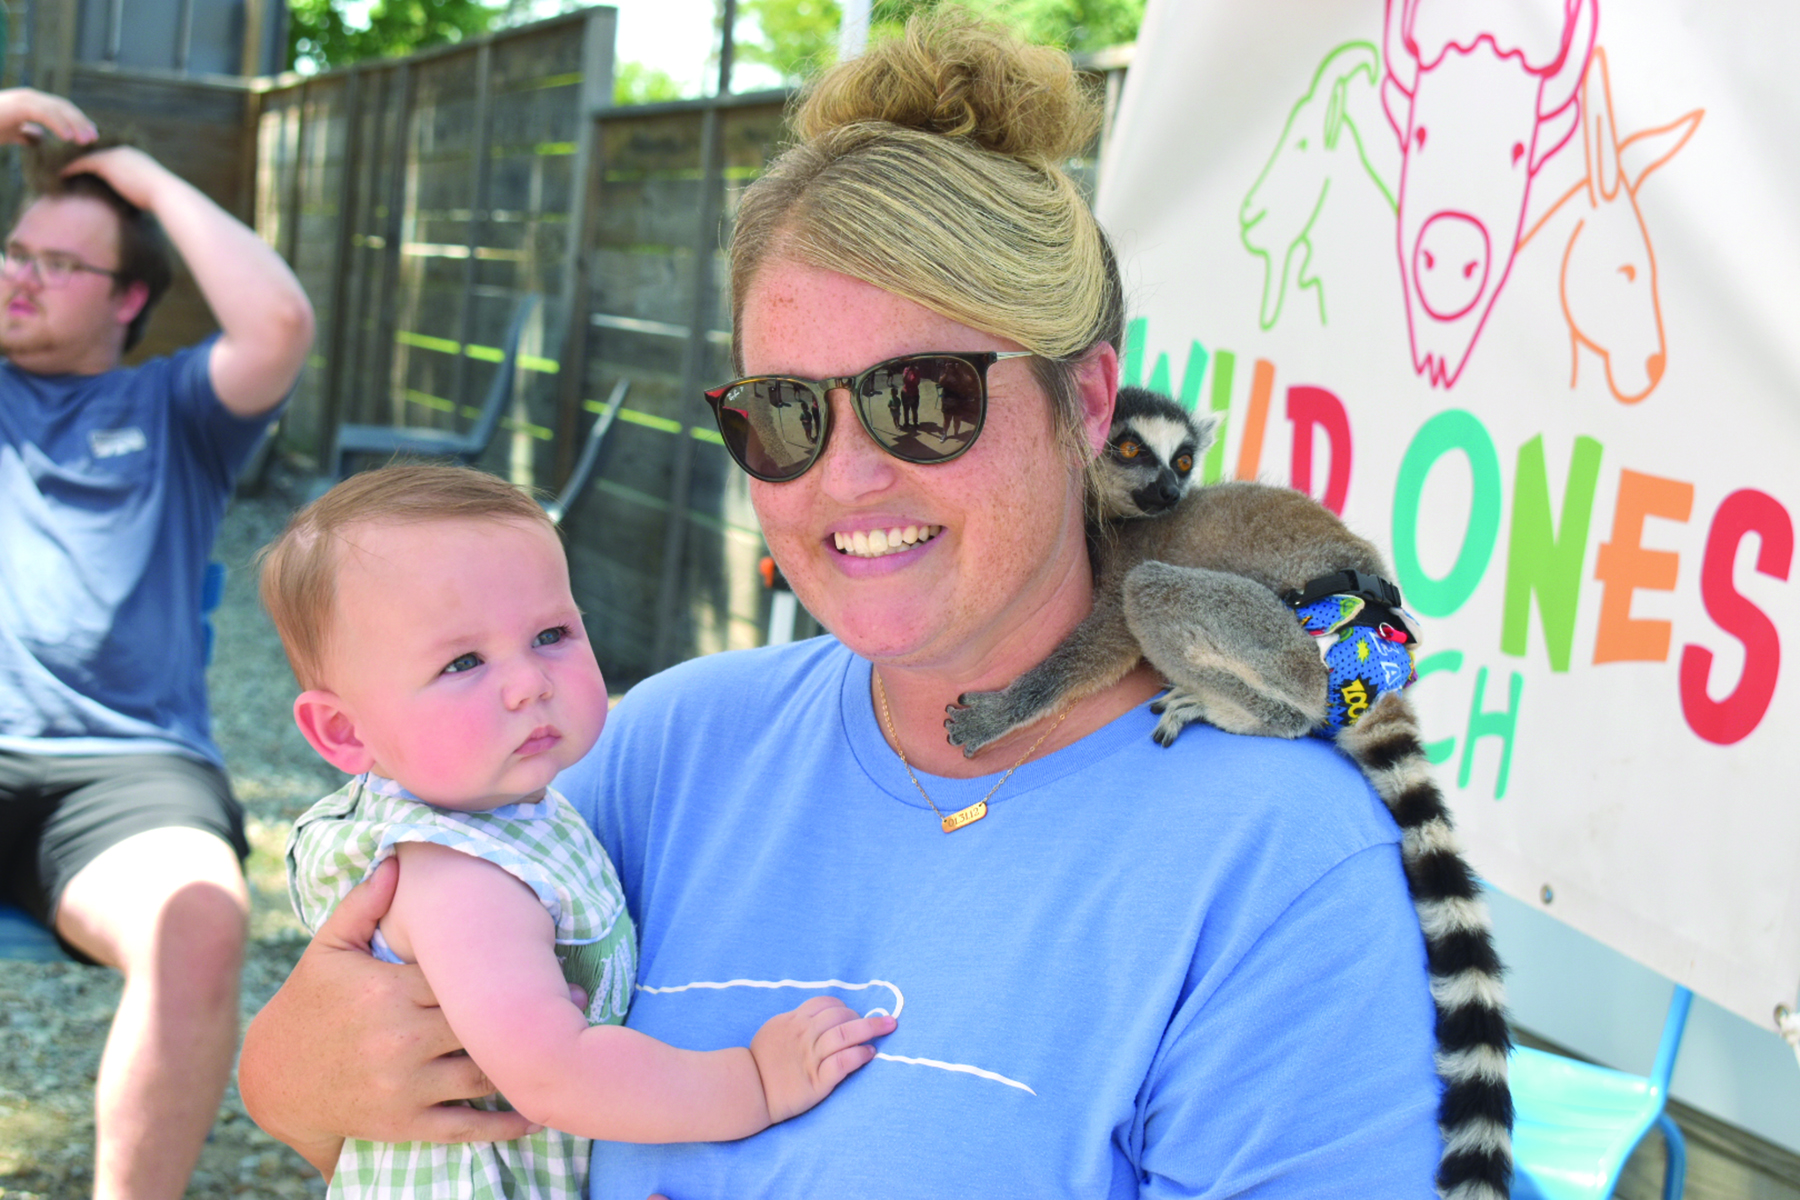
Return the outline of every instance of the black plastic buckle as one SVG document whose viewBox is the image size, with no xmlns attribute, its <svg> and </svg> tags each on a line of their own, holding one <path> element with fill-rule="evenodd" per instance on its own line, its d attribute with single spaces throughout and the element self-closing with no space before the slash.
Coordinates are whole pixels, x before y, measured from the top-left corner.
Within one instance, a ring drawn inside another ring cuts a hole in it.
<svg viewBox="0 0 1800 1200">
<path fill-rule="evenodd" d="M 1344 570 L 1310 580 L 1302 589 L 1288 591 L 1280 597 L 1288 606 L 1297 610 L 1332 595 L 1344 594 L 1355 595 L 1373 603 L 1397 609 L 1402 604 L 1401 593 L 1397 586 L 1384 578 L 1352 570 Z"/>
</svg>

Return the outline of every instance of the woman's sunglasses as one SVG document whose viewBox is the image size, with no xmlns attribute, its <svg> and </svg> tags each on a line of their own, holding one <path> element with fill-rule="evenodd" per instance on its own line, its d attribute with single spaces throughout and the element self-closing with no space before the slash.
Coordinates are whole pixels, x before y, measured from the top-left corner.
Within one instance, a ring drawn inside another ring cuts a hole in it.
<svg viewBox="0 0 1800 1200">
<path fill-rule="evenodd" d="M 821 455 L 829 433 L 831 409 L 825 398 L 829 390 L 846 389 L 866 433 L 886 452 L 909 463 L 932 464 L 950 461 L 970 449 L 984 425 L 987 399 L 986 371 L 997 360 L 1033 356 L 1028 350 L 1003 352 L 956 352 L 913 354 L 883 361 L 852 377 L 811 380 L 782 376 L 759 376 L 740 379 L 706 392 L 728 452 L 747 473 L 766 482 L 789 482 L 806 472 Z"/>
</svg>

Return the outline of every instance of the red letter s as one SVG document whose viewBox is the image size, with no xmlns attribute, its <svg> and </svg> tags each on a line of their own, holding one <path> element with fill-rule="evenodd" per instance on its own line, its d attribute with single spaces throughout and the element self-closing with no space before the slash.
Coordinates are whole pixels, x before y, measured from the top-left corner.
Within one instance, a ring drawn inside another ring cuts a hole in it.
<svg viewBox="0 0 1800 1200">
<path fill-rule="evenodd" d="M 1738 548 L 1745 534 L 1756 533 L 1761 543 L 1755 566 L 1760 573 L 1786 581 L 1795 541 L 1792 522 L 1783 505 L 1761 491 L 1746 489 L 1728 495 L 1715 514 L 1704 555 L 1701 580 L 1702 599 L 1709 615 L 1720 628 L 1745 644 L 1745 662 L 1737 689 L 1720 701 L 1711 700 L 1706 691 L 1713 653 L 1695 643 L 1684 646 L 1678 675 L 1683 714 L 1697 736 L 1724 746 L 1740 741 L 1756 728 L 1769 707 L 1779 672 L 1780 646 L 1778 632 L 1768 616 L 1735 590 L 1732 573 Z"/>
</svg>

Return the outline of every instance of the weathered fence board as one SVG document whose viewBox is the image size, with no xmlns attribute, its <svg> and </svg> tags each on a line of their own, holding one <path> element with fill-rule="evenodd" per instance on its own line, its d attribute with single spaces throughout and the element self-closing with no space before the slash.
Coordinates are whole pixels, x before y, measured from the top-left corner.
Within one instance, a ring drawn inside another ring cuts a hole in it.
<svg viewBox="0 0 1800 1200">
<path fill-rule="evenodd" d="M 356 71 L 275 87 L 260 98 L 257 225 L 342 312 L 336 311 L 283 428 L 294 430 L 289 450 L 322 455 L 339 420 L 464 428 L 489 381 L 516 298 L 531 291 L 547 298 L 523 351 L 528 370 L 482 466 L 520 482 L 554 490 L 608 390 L 623 378 L 631 388 L 589 492 L 565 517 L 574 583 L 610 684 L 624 688 L 673 658 L 760 642 L 769 606 L 755 567 L 763 552 L 744 477 L 731 466 L 697 392 L 731 374 L 723 246 L 740 193 L 786 141 L 785 92 L 625 108 L 610 108 L 611 13 L 577 14 Z"/>
</svg>

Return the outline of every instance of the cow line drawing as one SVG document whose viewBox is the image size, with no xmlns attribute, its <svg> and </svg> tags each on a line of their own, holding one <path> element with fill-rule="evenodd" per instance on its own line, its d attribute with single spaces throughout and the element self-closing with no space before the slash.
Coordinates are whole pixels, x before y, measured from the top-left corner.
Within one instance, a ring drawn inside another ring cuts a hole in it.
<svg viewBox="0 0 1800 1200">
<path fill-rule="evenodd" d="M 1419 28 L 1421 0 L 1385 0 L 1382 104 L 1402 148 L 1397 200 L 1397 246 L 1415 371 L 1446 390 L 1455 384 L 1506 281 L 1520 244 L 1533 176 L 1575 135 L 1579 116 L 1578 96 L 1595 39 L 1598 0 L 1563 0 L 1562 28 L 1555 47 L 1528 48 L 1520 30 L 1493 32 L 1515 13 L 1482 0 L 1426 5 L 1426 29 Z"/>
<path fill-rule="evenodd" d="M 1259 314 L 1261 329 L 1271 329 L 1279 318 L 1290 286 L 1315 292 L 1321 324 L 1327 324 L 1325 290 L 1321 280 L 1309 273 L 1313 251 L 1309 234 L 1337 178 L 1359 169 L 1375 183 L 1391 212 L 1397 206 L 1392 192 L 1370 157 L 1370 149 L 1350 112 L 1349 90 L 1360 83 L 1374 91 L 1381 80 L 1379 55 L 1373 43 L 1352 40 L 1330 50 L 1317 68 L 1306 93 L 1294 104 L 1272 154 L 1242 202 L 1239 213 L 1240 239 L 1247 250 L 1263 260 L 1265 279 Z"/>
<path fill-rule="evenodd" d="M 1532 239 L 1558 210 L 1571 204 L 1580 213 L 1562 253 L 1559 287 L 1562 310 L 1570 332 L 1571 389 L 1577 385 L 1583 346 L 1601 357 L 1610 391 L 1620 403 L 1639 403 L 1660 383 L 1667 361 L 1655 255 L 1637 195 L 1646 178 L 1680 151 L 1695 132 L 1706 110 L 1697 108 L 1667 124 L 1619 138 L 1604 50 L 1597 47 L 1583 87 L 1581 106 L 1586 176 L 1553 202 L 1520 241 L 1521 246 Z"/>
</svg>

